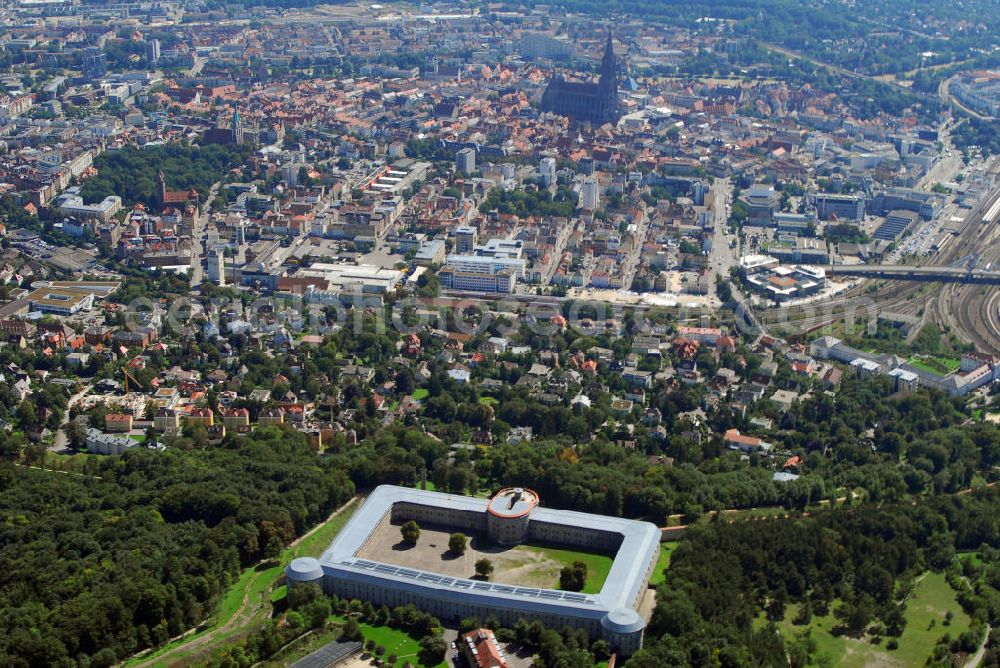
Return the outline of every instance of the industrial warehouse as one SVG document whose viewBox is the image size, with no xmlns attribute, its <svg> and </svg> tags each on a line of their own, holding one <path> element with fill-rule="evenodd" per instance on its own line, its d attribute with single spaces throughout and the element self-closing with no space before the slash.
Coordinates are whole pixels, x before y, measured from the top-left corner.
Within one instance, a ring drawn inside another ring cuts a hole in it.
<svg viewBox="0 0 1000 668">
<path fill-rule="evenodd" d="M 660 530 L 651 523 L 569 511 L 540 508 L 537 493 L 521 488 L 504 488 L 491 499 L 446 494 L 393 486 L 380 486 L 372 493 L 319 559 L 305 557 L 294 560 L 285 571 L 289 584 L 318 583 L 327 594 L 393 607 L 410 603 L 451 623 L 464 618 L 496 616 L 502 624 L 511 626 L 519 619 L 538 620 L 553 628 L 569 626 L 585 629 L 594 638 L 604 638 L 620 655 L 630 655 L 641 647 L 646 620 L 637 612 L 659 555 Z M 590 594 L 447 576 L 433 571 L 431 562 L 407 567 L 360 557 L 373 542 L 384 542 L 397 524 L 411 520 L 425 525 L 481 534 L 495 546 L 511 548 L 526 543 L 545 543 L 586 550 L 602 550 L 615 557 L 599 593 Z"/>
</svg>

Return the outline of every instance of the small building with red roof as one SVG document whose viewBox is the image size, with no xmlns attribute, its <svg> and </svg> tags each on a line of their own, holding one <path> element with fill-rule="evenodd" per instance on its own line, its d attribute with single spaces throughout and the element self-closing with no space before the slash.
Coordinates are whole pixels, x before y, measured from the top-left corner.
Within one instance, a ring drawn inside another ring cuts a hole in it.
<svg viewBox="0 0 1000 668">
<path fill-rule="evenodd" d="M 503 651 L 496 639 L 493 631 L 487 628 L 481 628 L 476 630 L 463 634 L 461 648 L 468 665 L 475 668 L 507 668 L 509 664 Z"/>
</svg>

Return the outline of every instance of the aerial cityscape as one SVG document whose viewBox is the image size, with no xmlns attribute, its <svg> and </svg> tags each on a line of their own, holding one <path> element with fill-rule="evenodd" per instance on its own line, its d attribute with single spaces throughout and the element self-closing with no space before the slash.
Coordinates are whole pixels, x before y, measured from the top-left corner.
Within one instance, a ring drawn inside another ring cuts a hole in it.
<svg viewBox="0 0 1000 668">
<path fill-rule="evenodd" d="M 759 0 L 366 3 L 313 0 L 7 0 L 0 10 L 0 667 L 403 668 L 1000 667 L 1000 6 L 997 1 Z"/>
</svg>

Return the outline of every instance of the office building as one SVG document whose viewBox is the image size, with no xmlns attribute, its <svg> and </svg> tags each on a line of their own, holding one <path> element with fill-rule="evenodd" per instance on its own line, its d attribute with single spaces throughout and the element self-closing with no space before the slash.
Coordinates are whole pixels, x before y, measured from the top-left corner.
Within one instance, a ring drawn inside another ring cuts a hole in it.
<svg viewBox="0 0 1000 668">
<path fill-rule="evenodd" d="M 581 188 L 581 193 L 579 203 L 580 208 L 591 211 L 595 211 L 599 206 L 599 185 L 598 180 L 594 177 L 589 177 L 583 180 Z"/>
<path fill-rule="evenodd" d="M 455 251 L 459 254 L 469 254 L 473 253 L 478 240 L 478 231 L 475 227 L 469 226 L 460 226 L 455 228 Z"/>
<path fill-rule="evenodd" d="M 467 175 L 473 174 L 476 170 L 476 151 L 472 148 L 465 148 L 457 151 L 455 162 L 456 170 L 462 172 Z"/>
<path fill-rule="evenodd" d="M 841 221 L 859 221 L 864 219 L 866 208 L 864 196 L 826 193 L 816 193 L 811 196 L 812 203 L 820 220 L 828 221 L 834 219 Z"/>
<path fill-rule="evenodd" d="M 556 160 L 551 157 L 546 157 L 540 161 L 538 170 L 543 184 L 547 187 L 551 187 L 556 181 Z"/>
<path fill-rule="evenodd" d="M 93 79 L 103 77 L 107 72 L 106 56 L 100 47 L 91 46 L 84 49 L 83 54 L 83 73 L 86 78 Z"/>
</svg>

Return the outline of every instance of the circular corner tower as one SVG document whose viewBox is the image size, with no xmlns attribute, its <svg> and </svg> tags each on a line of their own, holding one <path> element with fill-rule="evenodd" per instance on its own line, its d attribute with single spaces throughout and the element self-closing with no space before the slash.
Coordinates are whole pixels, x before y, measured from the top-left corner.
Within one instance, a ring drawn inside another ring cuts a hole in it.
<svg viewBox="0 0 1000 668">
<path fill-rule="evenodd" d="M 641 648 L 646 621 L 640 616 L 638 612 L 630 608 L 623 607 L 611 610 L 601 619 L 602 635 L 603 639 L 607 641 L 612 648 L 624 656 L 629 656 Z"/>
<path fill-rule="evenodd" d="M 539 499 L 538 494 L 529 489 L 517 487 L 518 488 L 505 488 L 499 491 L 490 501 L 487 510 L 487 527 L 489 538 L 494 542 L 501 545 L 516 545 L 525 541 L 528 537 L 529 517 L 532 510 L 537 506 Z"/>
<path fill-rule="evenodd" d="M 285 573 L 288 585 L 290 587 L 303 584 L 316 584 L 322 587 L 322 582 L 324 575 L 320 562 L 316 559 L 311 557 L 300 557 L 295 559 L 286 567 Z"/>
</svg>

